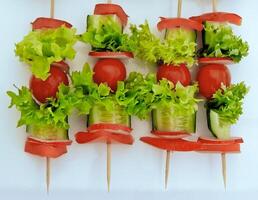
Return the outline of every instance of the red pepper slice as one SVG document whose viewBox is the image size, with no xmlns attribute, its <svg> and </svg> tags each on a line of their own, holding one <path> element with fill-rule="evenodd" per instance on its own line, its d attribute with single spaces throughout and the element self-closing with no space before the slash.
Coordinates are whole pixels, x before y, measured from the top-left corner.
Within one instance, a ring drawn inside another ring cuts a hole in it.
<svg viewBox="0 0 258 200">
<path fill-rule="evenodd" d="M 230 64 L 234 64 L 234 62 L 231 58 L 219 57 L 203 57 L 198 59 L 199 64 L 222 64 L 226 65 Z"/>
<path fill-rule="evenodd" d="M 65 62 L 63 61 L 58 61 L 60 62 L 55 62 L 50 65 L 53 66 L 57 67 L 63 71 L 63 72 L 68 73 L 69 73 L 69 69 L 70 69 L 69 65 Z"/>
<path fill-rule="evenodd" d="M 88 55 L 93 57 L 100 58 L 115 58 L 120 59 L 133 58 L 134 56 L 132 52 L 96 52 L 92 51 L 91 53 L 90 51 Z"/>
<path fill-rule="evenodd" d="M 215 139 L 206 137 L 199 137 L 198 139 L 198 143 L 199 142 L 206 144 L 219 144 L 223 145 L 232 144 L 236 144 L 243 143 L 243 139 L 239 137 L 234 137 L 227 140 L 216 139 L 215 137 Z"/>
<path fill-rule="evenodd" d="M 120 5 L 114 4 L 106 4 L 102 3 L 100 4 L 96 4 L 94 12 L 95 15 L 106 15 L 113 14 L 117 15 L 120 19 L 122 23 L 123 26 L 126 26 L 128 20 L 128 16 Z"/>
<path fill-rule="evenodd" d="M 239 25 L 241 25 L 242 21 L 242 20 L 241 16 L 238 15 L 233 13 L 221 12 L 211 12 L 213 13 L 208 13 L 202 14 L 204 15 L 190 17 L 191 20 L 194 20 L 200 22 L 198 23 L 202 23 L 206 21 L 223 22 L 228 22 L 232 24 Z"/>
<path fill-rule="evenodd" d="M 94 124 L 88 127 L 88 131 L 91 131 L 89 132 L 93 131 L 106 129 L 115 130 L 120 130 L 128 132 L 131 132 L 132 130 L 131 128 L 120 124 L 116 124 L 104 123 L 100 123 L 98 124 Z"/>
<path fill-rule="evenodd" d="M 49 142 L 33 139 L 35 138 L 27 138 L 24 151 L 31 154 L 43 157 L 55 158 L 59 157 L 64 154 L 67 153 L 67 145 L 71 145 L 71 141 L 57 141 Z"/>
<path fill-rule="evenodd" d="M 78 132 L 75 136 L 77 143 L 81 144 L 88 143 L 94 141 L 103 141 L 106 143 L 116 142 L 129 145 L 133 144 L 133 138 L 131 135 L 127 135 L 118 133 L 115 133 L 111 131 L 102 130 L 98 130 L 93 133 L 89 132 Z"/>
<path fill-rule="evenodd" d="M 198 152 L 205 153 L 240 153 L 240 144 L 238 143 L 233 143 L 231 144 L 202 144 L 200 150 L 199 148 Z"/>
<path fill-rule="evenodd" d="M 164 131 L 152 130 L 151 133 L 158 136 L 169 136 L 169 138 L 182 138 L 187 137 L 191 134 L 184 132 L 178 132 L 180 131 L 176 132 L 168 132 Z"/>
<path fill-rule="evenodd" d="M 160 149 L 172 151 L 195 151 L 199 149 L 200 149 L 201 143 L 188 141 L 181 139 L 160 138 L 147 137 L 144 137 L 140 138 L 141 141 L 148 144 Z"/>
<path fill-rule="evenodd" d="M 41 18 L 37 18 L 33 23 L 32 21 L 32 30 L 43 29 L 54 29 L 62 26 L 63 25 L 67 27 L 67 28 L 71 28 L 72 26 L 71 24 L 65 21 L 60 20 L 51 18 L 39 17 Z"/>
<path fill-rule="evenodd" d="M 161 31 L 165 29 L 172 29 L 177 27 L 181 27 L 189 29 L 191 29 L 195 30 L 200 31 L 203 29 L 203 25 L 200 23 L 196 21 L 184 18 L 161 18 L 161 20 L 157 25 L 158 30 Z"/>
</svg>

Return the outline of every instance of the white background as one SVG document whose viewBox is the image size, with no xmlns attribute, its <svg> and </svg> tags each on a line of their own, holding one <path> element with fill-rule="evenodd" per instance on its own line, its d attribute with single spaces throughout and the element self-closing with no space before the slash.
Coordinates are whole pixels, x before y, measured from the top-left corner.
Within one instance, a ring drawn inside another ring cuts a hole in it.
<svg viewBox="0 0 258 200">
<path fill-rule="evenodd" d="M 49 0 L 0 0 L 0 117 L 0 199 L 87 199 L 91 200 L 98 199 L 223 199 L 256 199 L 258 194 L 258 130 L 257 125 L 258 121 L 257 64 L 258 51 L 257 46 L 258 31 L 257 27 L 258 13 L 258 2 L 254 0 L 218 0 L 218 9 L 237 13 L 243 17 L 243 25 L 239 27 L 234 27 L 235 31 L 250 43 L 250 55 L 239 64 L 230 67 L 233 82 L 245 81 L 252 88 L 245 100 L 244 113 L 237 125 L 232 128 L 232 135 L 242 136 L 246 142 L 242 145 L 242 154 L 227 156 L 228 179 L 227 192 L 224 191 L 221 170 L 220 155 L 214 155 L 191 153 L 174 153 L 171 159 L 171 172 L 168 190 L 164 191 L 164 174 L 165 152 L 153 148 L 137 140 L 142 136 L 149 135 L 150 127 L 149 122 L 133 119 L 135 141 L 134 146 L 112 145 L 112 169 L 111 192 L 106 193 L 106 146 L 102 144 L 79 145 L 75 143 L 69 148 L 69 153 L 52 162 L 51 194 L 47 197 L 45 187 L 45 160 L 22 152 L 26 135 L 24 128 L 16 128 L 16 124 L 20 114 L 14 109 L 8 109 L 9 100 L 6 94 L 6 90 L 14 90 L 13 84 L 19 86 L 28 84 L 30 73 L 26 66 L 20 62 L 14 54 L 14 44 L 22 39 L 30 30 L 30 22 L 40 16 L 49 16 Z M 115 3 L 119 3 L 130 16 L 130 22 L 139 24 L 148 19 L 153 29 L 160 16 L 176 16 L 176 0 L 114 0 Z M 71 23 L 77 28 L 79 33 L 85 30 L 86 15 L 92 13 L 95 3 L 102 1 L 86 0 L 56 0 L 56 18 L 64 19 Z M 211 0 L 184 0 L 182 14 L 186 17 L 203 13 L 211 10 Z M 79 70 L 87 59 L 92 65 L 95 61 L 88 58 L 87 53 L 89 48 L 83 44 L 76 44 L 78 53 L 74 61 L 70 62 L 72 70 Z M 209 135 L 206 125 L 204 110 L 200 104 L 197 135 Z M 83 118 L 79 119 L 74 116 L 70 119 L 71 123 L 70 137 L 74 140 L 74 133 L 85 128 Z M 138 62 L 130 61 L 126 63 L 129 71 L 134 70 L 147 72 L 146 66 Z"/>
</svg>

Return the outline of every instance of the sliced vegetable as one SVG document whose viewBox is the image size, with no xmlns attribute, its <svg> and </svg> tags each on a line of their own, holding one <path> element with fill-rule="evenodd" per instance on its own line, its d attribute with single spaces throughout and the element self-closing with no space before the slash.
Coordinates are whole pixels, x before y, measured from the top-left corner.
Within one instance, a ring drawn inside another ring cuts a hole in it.
<svg viewBox="0 0 258 200">
<path fill-rule="evenodd" d="M 101 59 L 103 60 L 99 60 L 95 65 L 93 71 L 94 71 L 94 75 L 93 76 L 94 82 L 98 84 L 105 83 L 114 91 L 116 91 L 117 87 L 118 81 L 124 81 L 126 77 L 126 69 L 124 63 L 117 59 Z"/>
<path fill-rule="evenodd" d="M 199 64 L 220 64 L 225 65 L 234 64 L 234 61 L 230 58 L 225 58 L 221 57 L 223 58 L 215 57 L 201 57 L 203 58 L 199 58 L 198 61 Z"/>
<path fill-rule="evenodd" d="M 65 62 L 63 61 L 59 61 L 61 62 L 55 62 L 50 65 L 53 66 L 57 67 L 67 74 L 69 73 L 69 69 L 70 69 L 69 65 Z"/>
<path fill-rule="evenodd" d="M 166 29 L 165 39 L 174 39 L 180 37 L 186 38 L 185 39 L 186 41 L 191 42 L 196 42 L 197 38 L 197 34 L 195 30 L 187 29 L 179 27 L 180 28 L 175 28 L 167 30 Z"/>
<path fill-rule="evenodd" d="M 185 29 L 190 29 L 200 31 L 204 28 L 203 27 L 202 23 L 197 22 L 193 20 L 182 18 L 161 18 L 161 20 L 158 24 L 157 27 L 159 31 L 161 31 L 165 29 L 172 29 L 176 28 L 181 27 Z"/>
<path fill-rule="evenodd" d="M 67 28 L 64 26 L 55 29 L 51 29 L 37 30 L 31 32 L 26 36 L 25 36 L 23 40 L 17 44 L 15 50 L 16 56 L 19 56 L 20 60 L 24 62 L 29 65 L 33 75 L 43 80 L 46 80 L 50 74 L 49 75 L 50 65 L 54 62 L 58 62 L 64 60 L 65 58 L 72 59 L 75 57 L 75 51 L 73 47 L 77 40 L 75 34 L 76 30 Z"/>
<path fill-rule="evenodd" d="M 124 27 L 125 26 L 126 26 L 128 18 L 127 14 L 125 12 L 122 8 L 122 7 L 116 4 L 105 4 L 101 3 L 103 4 L 96 4 L 94 12 L 94 15 L 108 15 L 112 14 L 117 15 L 120 19 Z"/>
<path fill-rule="evenodd" d="M 71 24 L 65 21 L 60 20 L 51 18 L 39 17 L 41 18 L 37 18 L 33 23 L 32 21 L 32 30 L 43 29 L 54 29 L 58 28 L 62 26 L 65 26 L 67 28 L 71 28 L 72 26 Z"/>
<path fill-rule="evenodd" d="M 217 90 L 221 88 L 222 84 L 226 85 L 224 86 L 229 86 L 231 82 L 231 78 L 230 73 L 228 69 L 225 65 L 217 64 L 209 64 L 200 67 L 197 76 L 197 80 L 199 85 L 200 93 L 200 94 L 209 99 Z"/>
<path fill-rule="evenodd" d="M 159 81 L 163 79 L 163 78 L 168 80 L 172 82 L 175 86 L 179 81 L 183 86 L 187 86 L 190 85 L 191 81 L 191 75 L 189 70 L 186 66 L 185 64 L 180 64 L 179 66 L 167 65 L 163 65 L 159 66 L 157 73 L 157 80 Z"/>
<path fill-rule="evenodd" d="M 167 131 L 169 132 L 164 131 L 152 130 L 151 133 L 157 136 L 162 137 L 167 137 L 176 139 L 178 138 L 182 138 L 189 137 L 189 133 L 179 131 L 177 132 L 173 132 Z"/>
<path fill-rule="evenodd" d="M 234 35 L 232 28 L 228 25 L 223 23 L 213 22 L 206 22 L 208 21 L 204 22 L 203 41 L 203 48 L 200 53 L 201 57 L 209 57 L 228 58 L 232 59 L 234 62 L 238 62 L 244 57 L 248 55 L 248 52 L 249 48 L 247 42 L 243 41 L 239 36 Z"/>
<path fill-rule="evenodd" d="M 101 59 L 107 58 L 120 59 L 131 58 L 135 57 L 133 55 L 133 53 L 129 52 L 98 52 L 93 51 L 89 52 L 90 57 L 91 56 L 94 57 Z"/>
<path fill-rule="evenodd" d="M 35 77 L 36 76 L 32 76 L 30 82 L 30 88 L 34 97 L 39 101 L 39 102 L 44 103 L 50 98 L 56 98 L 56 95 L 58 91 L 60 84 L 68 85 L 69 83 L 68 77 L 67 76 L 60 68 L 53 66 L 50 69 L 50 75 L 45 81 Z"/>
<path fill-rule="evenodd" d="M 211 12 L 213 13 L 208 13 L 202 14 L 204 15 L 190 17 L 191 20 L 198 21 L 200 23 L 202 23 L 206 21 L 221 22 L 228 22 L 232 24 L 239 25 L 241 25 L 242 21 L 242 18 L 238 15 L 233 13 L 219 12 Z"/>
<path fill-rule="evenodd" d="M 223 145 L 230 144 L 234 144 L 243 143 L 243 139 L 239 137 L 233 137 L 226 140 L 220 139 L 216 139 L 218 138 L 214 139 L 205 137 L 199 137 L 198 140 L 198 142 L 201 142 L 205 144 L 219 144 Z"/>
</svg>

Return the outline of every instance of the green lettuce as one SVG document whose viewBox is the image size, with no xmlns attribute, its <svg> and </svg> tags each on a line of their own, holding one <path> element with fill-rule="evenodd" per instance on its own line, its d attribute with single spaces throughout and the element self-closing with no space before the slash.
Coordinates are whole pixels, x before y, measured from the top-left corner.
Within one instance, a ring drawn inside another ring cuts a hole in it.
<svg viewBox="0 0 258 200">
<path fill-rule="evenodd" d="M 213 96 L 212 99 L 207 102 L 206 106 L 208 109 L 212 109 L 219 114 L 220 118 L 220 120 L 224 122 L 225 123 L 231 124 L 235 124 L 238 120 L 240 116 L 243 112 L 243 100 L 246 94 L 248 93 L 249 89 L 243 82 L 242 82 L 238 84 L 234 84 L 228 87 L 227 87 L 223 85 L 221 90 L 220 88 Z"/>
<path fill-rule="evenodd" d="M 232 58 L 234 62 L 238 62 L 244 57 L 248 55 L 248 49 L 249 51 L 248 43 L 244 41 L 238 36 L 234 35 L 232 28 L 232 27 L 226 24 L 220 23 L 206 23 L 204 29 L 205 27 L 205 45 L 203 50 L 202 51 L 202 56 L 207 57 L 227 57 Z"/>
<path fill-rule="evenodd" d="M 19 127 L 23 125 L 28 125 L 26 126 L 35 125 L 41 127 L 47 127 L 50 125 L 54 127 L 68 129 L 69 125 L 67 119 L 67 118 L 71 113 L 73 109 L 80 101 L 80 96 L 77 97 L 73 91 L 72 91 L 69 86 L 61 85 L 59 86 L 59 90 L 57 94 L 57 99 L 51 98 L 48 99 L 47 103 L 42 104 L 38 105 L 33 98 L 32 94 L 29 88 L 25 87 L 19 88 L 17 93 L 10 91 L 6 92 L 11 99 L 10 109 L 14 105 L 21 114 L 17 126 Z"/>
<path fill-rule="evenodd" d="M 16 44 L 15 53 L 21 60 L 29 65 L 32 72 L 36 77 L 45 80 L 49 76 L 49 72 L 51 63 L 60 61 L 66 58 L 70 59 L 74 58 L 76 53 L 73 47 L 77 40 L 76 34 L 76 29 L 70 29 L 63 26 L 56 29 L 35 30 L 26 35 L 22 41 Z"/>
<path fill-rule="evenodd" d="M 132 25 L 130 28 L 131 32 L 130 41 L 129 45 L 133 51 L 136 57 L 151 63 L 157 63 L 161 62 L 165 64 L 169 64 L 178 65 L 184 63 L 190 68 L 196 62 L 195 58 L 196 54 L 196 43 L 189 40 L 185 38 L 185 34 L 180 34 L 176 37 L 170 37 L 164 40 L 162 40 L 150 32 L 150 28 L 147 22 L 139 26 Z"/>
<path fill-rule="evenodd" d="M 127 34 L 123 34 L 121 29 L 121 25 L 111 17 L 110 18 L 106 17 L 104 22 L 100 23 L 100 27 L 92 26 L 94 25 L 90 26 L 88 25 L 87 31 L 80 35 L 78 36 L 79 40 L 83 42 L 91 45 L 93 50 L 96 51 L 107 51 L 116 52 L 127 51 L 131 51 L 129 39 Z"/>
<path fill-rule="evenodd" d="M 129 78 L 124 82 L 120 82 L 117 89 L 116 96 L 117 100 L 120 105 L 125 105 L 127 112 L 131 115 L 135 115 L 142 119 L 147 119 L 150 113 L 153 109 L 164 108 L 168 108 L 173 107 L 176 114 L 191 114 L 197 111 L 198 105 L 199 100 L 195 98 L 195 94 L 198 92 L 198 88 L 196 84 L 194 85 L 184 87 L 180 82 L 175 85 L 171 82 L 165 79 L 157 82 L 154 74 L 149 74 L 144 77 L 142 74 L 135 72 L 131 72 Z"/>
</svg>

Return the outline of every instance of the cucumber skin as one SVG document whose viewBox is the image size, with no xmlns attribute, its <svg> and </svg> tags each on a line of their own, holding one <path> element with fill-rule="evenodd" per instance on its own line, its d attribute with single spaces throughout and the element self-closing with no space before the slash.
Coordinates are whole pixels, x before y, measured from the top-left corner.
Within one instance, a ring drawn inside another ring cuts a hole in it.
<svg viewBox="0 0 258 200">
<path fill-rule="evenodd" d="M 193 119 L 192 118 L 193 122 L 193 127 L 184 127 L 181 129 L 177 127 L 176 128 L 172 127 L 169 127 L 169 130 L 159 130 L 157 126 L 158 126 L 158 123 L 157 118 L 154 113 L 154 111 L 152 111 L 152 130 L 166 131 L 173 132 L 181 131 L 185 132 L 194 133 L 196 132 L 196 112 L 192 115 Z M 181 117 L 180 116 L 171 116 L 170 120 L 174 121 L 174 117 Z M 181 115 L 182 118 L 183 117 L 185 117 L 185 115 Z M 155 121 L 156 119 L 156 123 Z"/>
<path fill-rule="evenodd" d="M 48 140 L 52 141 L 57 140 L 69 140 L 68 130 L 60 128 L 58 128 L 51 126 L 42 127 L 35 125 L 28 125 L 30 126 L 26 126 L 26 131 L 29 135 L 30 136 L 37 139 L 44 140 Z"/>
<path fill-rule="evenodd" d="M 106 120 L 102 120 L 104 121 L 98 119 L 94 119 L 94 109 L 97 109 L 98 112 L 102 112 L 103 114 L 102 116 L 106 114 L 104 113 L 110 113 L 104 106 L 100 105 L 94 105 L 91 110 L 89 115 L 87 117 L 87 122 L 86 124 L 88 128 L 91 125 L 98 123 L 107 123 L 124 125 L 131 128 L 131 116 L 125 113 L 125 110 L 123 113 L 122 107 L 118 105 L 115 105 L 114 113 L 113 113 L 117 120 L 117 118 L 119 118 L 126 119 L 123 122 L 118 120 L 119 121 L 114 120 L 114 118 L 110 119 L 110 121 Z M 101 113 L 100 116 L 101 118 Z"/>
</svg>

